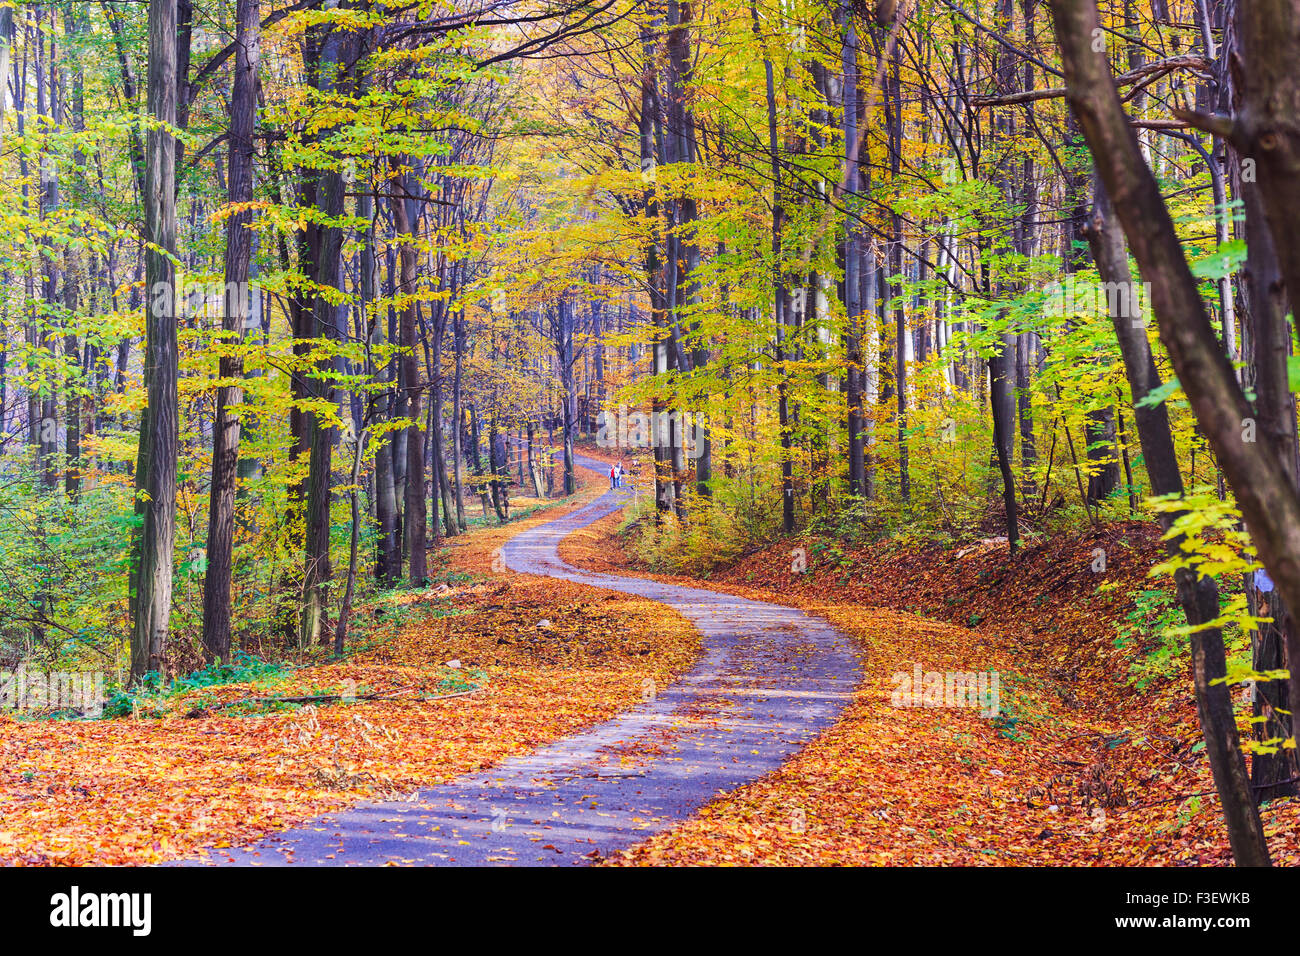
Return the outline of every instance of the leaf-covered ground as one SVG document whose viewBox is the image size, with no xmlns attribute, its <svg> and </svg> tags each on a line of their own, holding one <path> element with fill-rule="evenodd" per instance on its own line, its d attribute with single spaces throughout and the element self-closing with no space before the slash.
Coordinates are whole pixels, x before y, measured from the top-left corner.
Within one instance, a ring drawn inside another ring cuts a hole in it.
<svg viewBox="0 0 1300 956">
<path fill-rule="evenodd" d="M 88 721 L 20 720 L 0 716 L 0 864 L 139 864 L 181 857 L 208 847 L 235 846 L 365 798 L 394 797 L 483 767 L 593 725 L 636 703 L 647 676 L 662 685 L 691 666 L 699 651 L 698 636 L 682 617 L 655 602 L 554 581 L 491 573 L 493 550 L 513 534 L 562 512 L 553 508 L 529 520 L 472 534 L 446 557 L 450 569 L 478 573 L 461 585 L 401 594 L 358 610 L 367 620 L 368 647 L 344 662 L 268 673 L 251 682 L 204 688 L 160 700 L 137 717 Z M 264 698 L 345 695 L 356 700 L 267 705 Z M 594 480 L 577 501 L 578 505 L 603 490 Z"/>
<path fill-rule="evenodd" d="M 1133 668 L 1160 650 L 1140 637 L 1117 648 L 1115 623 L 1130 613 L 1158 545 L 1148 526 L 1134 523 L 1055 540 L 1010 559 L 1003 544 L 987 542 L 954 551 L 883 546 L 853 550 L 829 540 L 805 539 L 775 544 L 710 575 L 708 587 L 812 610 L 863 641 L 869 652 L 864 679 L 843 719 L 778 771 L 711 803 L 694 818 L 609 861 L 613 864 L 1223 864 L 1231 859 L 1199 737 L 1188 679 L 1178 666 L 1146 673 L 1138 689 Z M 342 663 L 268 671 L 253 681 L 196 689 L 156 701 L 125 719 L 77 722 L 0 719 L 0 864 L 148 863 L 245 842 L 366 798 L 389 798 L 481 768 L 597 723 L 636 702 L 646 676 L 662 684 L 687 669 L 698 654 L 698 637 L 680 616 L 654 602 L 559 581 L 502 574 L 496 551 L 510 536 L 592 498 L 604 488 L 598 475 L 588 480 L 579 499 L 503 528 L 484 528 L 458 540 L 441 558 L 457 585 L 399 594 L 359 609 L 365 647 Z M 971 710 L 893 706 L 894 676 L 917 664 L 927 671 L 998 671 L 1001 703 L 995 719 Z M 560 555 L 581 567 L 649 575 L 625 550 L 616 515 L 565 539 Z M 1263 811 L 1275 863 L 1299 863 L 1297 800 L 1267 804 Z M 1090 569 L 1099 545 L 1111 556 L 1103 575 Z M 324 698 L 270 706 L 266 698 Z M 801 548 L 807 569 L 794 571 L 794 548 Z"/>
<path fill-rule="evenodd" d="M 1118 650 L 1115 626 L 1144 582 L 1157 543 L 1146 526 L 1134 523 L 1054 541 L 1010 560 L 1004 543 L 990 542 L 961 550 L 868 548 L 850 552 L 831 542 L 802 539 L 773 545 L 709 576 L 708 587 L 805 608 L 865 641 L 869 651 L 865 677 L 843 719 L 774 774 L 711 803 L 697 816 L 610 861 L 622 865 L 717 864 L 1205 865 L 1230 863 L 1231 855 L 1200 741 L 1189 678 L 1181 668 L 1134 688 L 1130 669 L 1146 648 L 1139 642 Z M 999 671 L 1001 709 L 992 720 L 972 710 L 892 706 L 893 676 L 917 665 L 928 671 Z M 560 554 L 573 565 L 647 575 L 625 550 L 614 517 L 565 539 Z M 1267 803 L 1262 811 L 1275 864 L 1300 863 L 1300 801 Z M 1093 550 L 1102 545 L 1112 557 L 1104 574 L 1092 571 Z M 808 570 L 796 572 L 794 548 L 802 548 Z"/>
</svg>

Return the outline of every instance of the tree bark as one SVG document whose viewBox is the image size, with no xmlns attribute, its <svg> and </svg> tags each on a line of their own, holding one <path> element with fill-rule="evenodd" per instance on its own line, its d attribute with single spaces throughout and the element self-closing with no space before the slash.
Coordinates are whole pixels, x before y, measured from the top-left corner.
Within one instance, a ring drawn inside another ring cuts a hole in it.
<svg viewBox="0 0 1300 956">
<path fill-rule="evenodd" d="M 391 197 L 390 203 L 396 232 L 401 239 L 399 252 L 400 270 L 399 295 L 405 299 L 400 309 L 400 388 L 406 399 L 406 414 L 412 423 L 406 430 L 406 476 L 404 506 L 404 526 L 409 582 L 412 587 L 423 587 L 427 576 L 427 511 L 425 491 L 425 440 L 420 414 L 423 386 L 417 352 L 417 299 L 416 251 L 414 246 L 418 227 L 408 207 L 406 177 L 397 175 L 390 181 Z"/>
<path fill-rule="evenodd" d="M 865 429 L 863 383 L 864 374 L 862 296 L 862 238 L 853 203 L 857 196 L 861 177 L 859 156 L 862 145 L 858 124 L 858 95 L 859 91 L 858 40 L 852 5 L 842 1 L 840 8 L 842 38 L 841 53 L 844 150 L 843 197 L 847 210 L 845 217 L 844 272 L 845 337 L 847 426 L 848 486 L 850 495 L 866 497 L 867 493 L 865 469 Z"/>
<path fill-rule="evenodd" d="M 236 354 L 219 359 L 220 384 L 216 395 L 203 614 L 203 645 L 208 661 L 226 661 L 230 656 L 232 607 L 231 602 L 235 500 L 241 431 L 238 407 L 243 403 L 242 355 Z M 254 196 L 254 132 L 257 76 L 260 62 L 260 21 L 259 0 L 236 0 L 236 51 L 230 110 L 227 197 L 232 206 L 251 203 Z M 225 306 L 222 324 L 223 342 L 228 346 L 241 344 L 252 315 L 252 290 L 248 288 L 252 250 L 253 211 L 243 207 L 229 216 L 226 223 L 225 279 Z"/>
<path fill-rule="evenodd" d="M 329 421 L 311 413 L 304 422 L 309 461 L 304 508 L 303 604 L 299 641 L 300 650 L 327 640 L 328 587 L 332 574 L 330 547 L 332 466 L 336 429 Z M 340 339 L 339 306 L 332 300 L 343 287 L 341 252 L 344 232 L 337 225 L 323 225 L 318 228 L 315 280 L 317 290 L 311 311 L 314 317 L 313 337 L 326 344 Z M 346 93 L 350 80 L 339 72 L 354 63 L 355 33 L 330 26 L 321 48 L 317 80 L 322 94 Z M 327 221 L 337 220 L 344 212 L 344 183 L 341 169 L 323 169 L 317 174 L 316 205 Z M 313 399 L 335 405 L 336 397 L 332 378 L 338 362 L 329 356 L 318 361 L 317 372 L 309 378 L 308 388 Z M 328 128 L 320 133 L 323 142 L 336 130 Z"/>
<path fill-rule="evenodd" d="M 1015 413 L 1015 399 L 1013 390 L 1016 335 L 1010 332 L 1003 332 L 988 361 L 990 384 L 990 401 L 996 458 L 1002 482 L 1005 522 L 1010 551 L 1013 555 L 1019 547 L 1018 520 L 1018 507 L 1015 482 L 1012 469 Z"/>
<path fill-rule="evenodd" d="M 178 367 L 175 276 L 171 256 L 176 248 L 175 181 L 175 142 L 170 130 L 177 123 L 177 0 L 150 0 L 148 18 L 149 46 L 147 109 L 157 124 L 149 129 L 146 146 L 145 230 L 149 245 L 146 249 L 146 335 L 144 373 L 148 407 L 142 418 L 137 467 L 137 512 L 141 519 L 135 550 L 135 582 L 133 607 L 131 680 L 138 681 L 147 673 L 163 670 L 171 609 L 178 444 Z"/>
<path fill-rule="evenodd" d="M 1251 414 L 1213 329 L 1154 176 L 1147 167 L 1114 86 L 1104 49 L 1094 50 L 1094 37 L 1104 36 L 1094 0 L 1049 0 L 1066 78 L 1068 98 L 1144 277 L 1151 283 L 1151 300 L 1163 341 L 1195 413 L 1233 487 L 1261 557 L 1288 601 L 1300 596 L 1300 558 L 1286 544 L 1300 539 L 1300 504 L 1277 462 L 1254 443 L 1243 441 L 1242 421 Z M 1201 723 L 1235 858 L 1239 865 L 1269 865 L 1268 848 L 1250 787 L 1227 686 L 1216 682 L 1225 674 L 1226 662 L 1221 634 L 1211 629 L 1192 634 L 1193 675 Z M 1196 600 L 1187 593 L 1191 582 L 1179 582 L 1185 609 L 1195 604 L 1200 623 L 1217 617 L 1217 594 L 1212 602 L 1203 587 L 1196 587 Z"/>
<path fill-rule="evenodd" d="M 768 133 L 768 156 L 772 181 L 771 245 L 774 303 L 774 362 L 778 378 L 778 416 L 781 452 L 782 530 L 787 536 L 795 530 L 795 510 L 788 374 L 785 350 L 787 318 L 789 311 L 789 298 L 783 260 L 783 230 L 785 215 L 782 198 L 782 182 L 773 63 L 764 51 L 765 85 Z M 763 37 L 756 4 L 751 0 L 750 9 L 753 32 L 758 45 L 763 48 Z"/>
</svg>

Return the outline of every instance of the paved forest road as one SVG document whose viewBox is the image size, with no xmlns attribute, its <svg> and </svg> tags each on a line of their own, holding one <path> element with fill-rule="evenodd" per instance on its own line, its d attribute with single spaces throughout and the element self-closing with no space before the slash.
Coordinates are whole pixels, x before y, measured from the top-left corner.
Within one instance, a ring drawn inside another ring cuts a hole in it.
<svg viewBox="0 0 1300 956">
<path fill-rule="evenodd" d="M 837 718 L 861 672 L 860 650 L 827 623 L 797 610 L 704 590 L 627 577 L 584 572 L 560 561 L 555 546 L 565 535 L 619 509 L 629 494 L 613 490 L 577 512 L 517 535 L 501 551 L 510 570 L 555 577 L 648 597 L 671 605 L 691 620 L 705 638 L 703 658 L 680 682 L 618 718 L 524 756 L 507 759 L 490 770 L 420 791 L 413 802 L 366 804 L 312 822 L 241 849 L 211 851 L 211 863 L 240 865 L 376 865 L 388 863 L 439 865 L 581 865 L 638 842 L 688 816 L 719 793 L 734 789 L 771 771 Z M 580 466 L 607 473 L 605 464 L 579 457 Z"/>
</svg>

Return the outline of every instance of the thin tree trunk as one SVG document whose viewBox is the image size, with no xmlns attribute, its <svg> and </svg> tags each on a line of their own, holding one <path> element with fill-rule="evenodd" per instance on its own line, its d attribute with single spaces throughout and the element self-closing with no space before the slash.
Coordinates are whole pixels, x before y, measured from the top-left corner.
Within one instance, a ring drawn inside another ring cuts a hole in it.
<svg viewBox="0 0 1300 956">
<path fill-rule="evenodd" d="M 851 201 L 857 198 L 861 177 L 859 155 L 862 145 L 858 124 L 858 38 L 853 18 L 853 5 L 843 1 L 840 8 L 843 38 L 841 46 L 843 123 L 845 144 L 844 199 L 849 208 L 845 219 L 844 280 L 847 419 L 848 443 L 848 486 L 850 495 L 866 497 L 867 493 L 865 466 L 865 428 L 863 379 L 865 374 L 863 347 L 862 268 L 862 239 Z"/>
<path fill-rule="evenodd" d="M 239 457 L 240 425 L 238 406 L 242 404 L 242 356 L 238 353 L 219 359 L 219 376 L 224 384 L 217 389 L 204 592 L 203 645 L 208 661 L 228 660 L 230 654 L 232 609 L 231 602 L 235 497 Z M 231 96 L 228 167 L 228 203 L 245 206 L 253 201 L 254 130 L 257 76 L 260 60 L 260 25 L 259 0 L 238 0 L 236 7 L 236 47 L 233 88 Z M 226 220 L 224 340 L 227 346 L 241 344 L 253 313 L 249 285 L 253 215 L 251 208 L 240 208 Z"/>
<path fill-rule="evenodd" d="M 424 457 L 424 435 L 420 419 L 422 385 L 416 347 L 416 254 L 414 246 L 417 227 L 408 210 L 405 177 L 394 176 L 390 183 L 392 212 L 396 231 L 402 242 L 399 250 L 400 270 L 400 296 L 409 297 L 400 310 L 400 345 L 403 350 L 400 362 L 400 387 L 407 401 L 406 414 L 413 422 L 406 430 L 406 477 L 403 517 L 408 567 L 408 580 L 412 587 L 423 587 L 427 576 L 426 509 Z"/>
<path fill-rule="evenodd" d="M 1161 336 L 1195 413 L 1233 485 L 1259 553 L 1292 606 L 1300 606 L 1300 562 L 1294 554 L 1287 558 L 1287 543 L 1300 539 L 1300 503 L 1278 463 L 1254 443 L 1242 441 L 1242 423 L 1250 411 L 1214 332 L 1157 183 L 1143 159 L 1136 138 L 1117 95 L 1104 50 L 1094 50 L 1094 37 L 1102 34 L 1094 0 L 1049 0 L 1065 73 L 1069 102 L 1096 162 L 1100 179 L 1122 225 L 1144 276 L 1151 284 L 1153 309 L 1160 326 Z M 1249 782 L 1225 675 L 1226 661 L 1222 637 L 1216 628 L 1192 633 L 1193 677 L 1200 719 L 1235 858 L 1239 865 L 1269 865 L 1268 848 Z M 1211 578 L 1195 582 L 1185 570 L 1179 582 L 1180 596 L 1191 623 L 1202 624 L 1217 617 L 1218 602 Z M 1153 491 L 1162 491 L 1152 473 Z M 1142 377 L 1145 369 L 1129 369 Z"/>
<path fill-rule="evenodd" d="M 135 548 L 135 579 L 132 631 L 131 679 L 138 682 L 146 673 L 161 671 L 164 666 L 171 605 L 178 445 L 178 363 L 174 271 L 170 255 L 176 248 L 175 188 L 175 142 L 170 130 L 177 122 L 177 0 L 150 0 L 148 19 L 149 38 L 148 111 L 157 123 L 148 130 L 146 153 L 145 230 L 150 244 L 146 249 L 147 316 L 144 373 L 148 404 L 142 423 L 137 464 L 137 510 L 142 520 Z"/>
<path fill-rule="evenodd" d="M 465 509 L 463 478 L 463 401 L 462 370 L 465 345 L 463 309 L 458 309 L 453 320 L 453 336 L 455 361 L 453 387 L 453 469 L 457 520 L 460 530 L 464 532 L 468 528 Z"/>
<path fill-rule="evenodd" d="M 1018 509 L 1015 480 L 1012 469 L 1015 400 L 1012 388 L 1015 334 L 1008 332 L 1001 334 L 988 363 L 990 382 L 990 401 L 993 426 L 993 438 L 997 462 L 1002 481 L 1005 522 L 1010 552 L 1014 555 L 1019 545 Z"/>
<path fill-rule="evenodd" d="M 795 512 L 788 373 L 786 369 L 785 338 L 789 303 L 782 255 L 784 214 L 781 186 L 782 181 L 779 146 L 773 62 L 764 52 L 764 63 L 768 134 L 768 155 L 772 180 L 771 246 L 773 278 L 775 341 L 775 364 L 778 377 L 778 416 L 781 450 L 782 500 L 782 527 L 785 534 L 793 534 L 795 527 Z M 756 41 L 763 47 L 762 29 L 755 3 L 751 0 L 750 7 L 753 31 Z"/>
<path fill-rule="evenodd" d="M 351 521 L 349 561 L 344 593 L 341 603 L 334 636 L 333 654 L 337 657 L 343 654 L 352 607 L 357 573 L 361 518 L 359 500 L 360 474 L 368 428 L 362 427 L 357 435 L 352 466 L 349 496 Z"/>
<path fill-rule="evenodd" d="M 328 585 L 331 578 L 330 529 L 332 463 L 336 429 L 313 413 L 305 421 L 309 463 L 304 509 L 303 607 L 299 639 L 299 650 L 327 641 Z M 331 300 L 343 289 L 342 256 L 343 228 L 329 224 L 319 226 L 315 281 L 318 291 L 313 302 L 314 337 L 330 342 L 341 338 L 338 317 L 341 307 Z M 346 93 L 349 82 L 344 70 L 354 61 L 355 34 L 331 27 L 321 46 L 318 76 L 322 94 Z M 317 175 L 316 202 L 322 216 L 331 224 L 342 216 L 345 204 L 343 175 L 341 169 L 322 169 Z M 331 359 L 323 360 L 308 386 L 313 398 L 336 404 L 335 388 L 332 383 L 337 363 Z M 322 130 L 322 141 L 334 130 Z"/>
</svg>

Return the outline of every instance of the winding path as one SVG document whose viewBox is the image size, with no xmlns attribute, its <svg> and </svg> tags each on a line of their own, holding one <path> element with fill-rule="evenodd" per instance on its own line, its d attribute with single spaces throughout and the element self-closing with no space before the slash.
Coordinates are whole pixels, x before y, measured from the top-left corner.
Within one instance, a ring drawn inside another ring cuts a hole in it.
<svg viewBox="0 0 1300 956">
<path fill-rule="evenodd" d="M 213 851 L 211 859 L 186 861 L 241 865 L 375 865 L 387 863 L 438 865 L 579 865 L 610 855 L 688 817 L 709 800 L 772 771 L 838 717 L 861 673 L 861 649 L 824 621 L 794 609 L 705 590 L 616 575 L 589 573 L 560 561 L 556 548 L 562 537 L 621 508 L 629 496 L 624 490 L 609 492 L 578 511 L 517 535 L 501 549 L 511 571 L 550 576 L 645 597 L 670 605 L 691 620 L 703 635 L 703 656 L 682 680 L 617 718 L 523 756 L 510 758 L 488 770 L 420 791 L 411 802 L 364 804 L 281 833 L 243 849 Z M 605 474 L 607 465 L 579 456 L 579 465 Z"/>
</svg>

